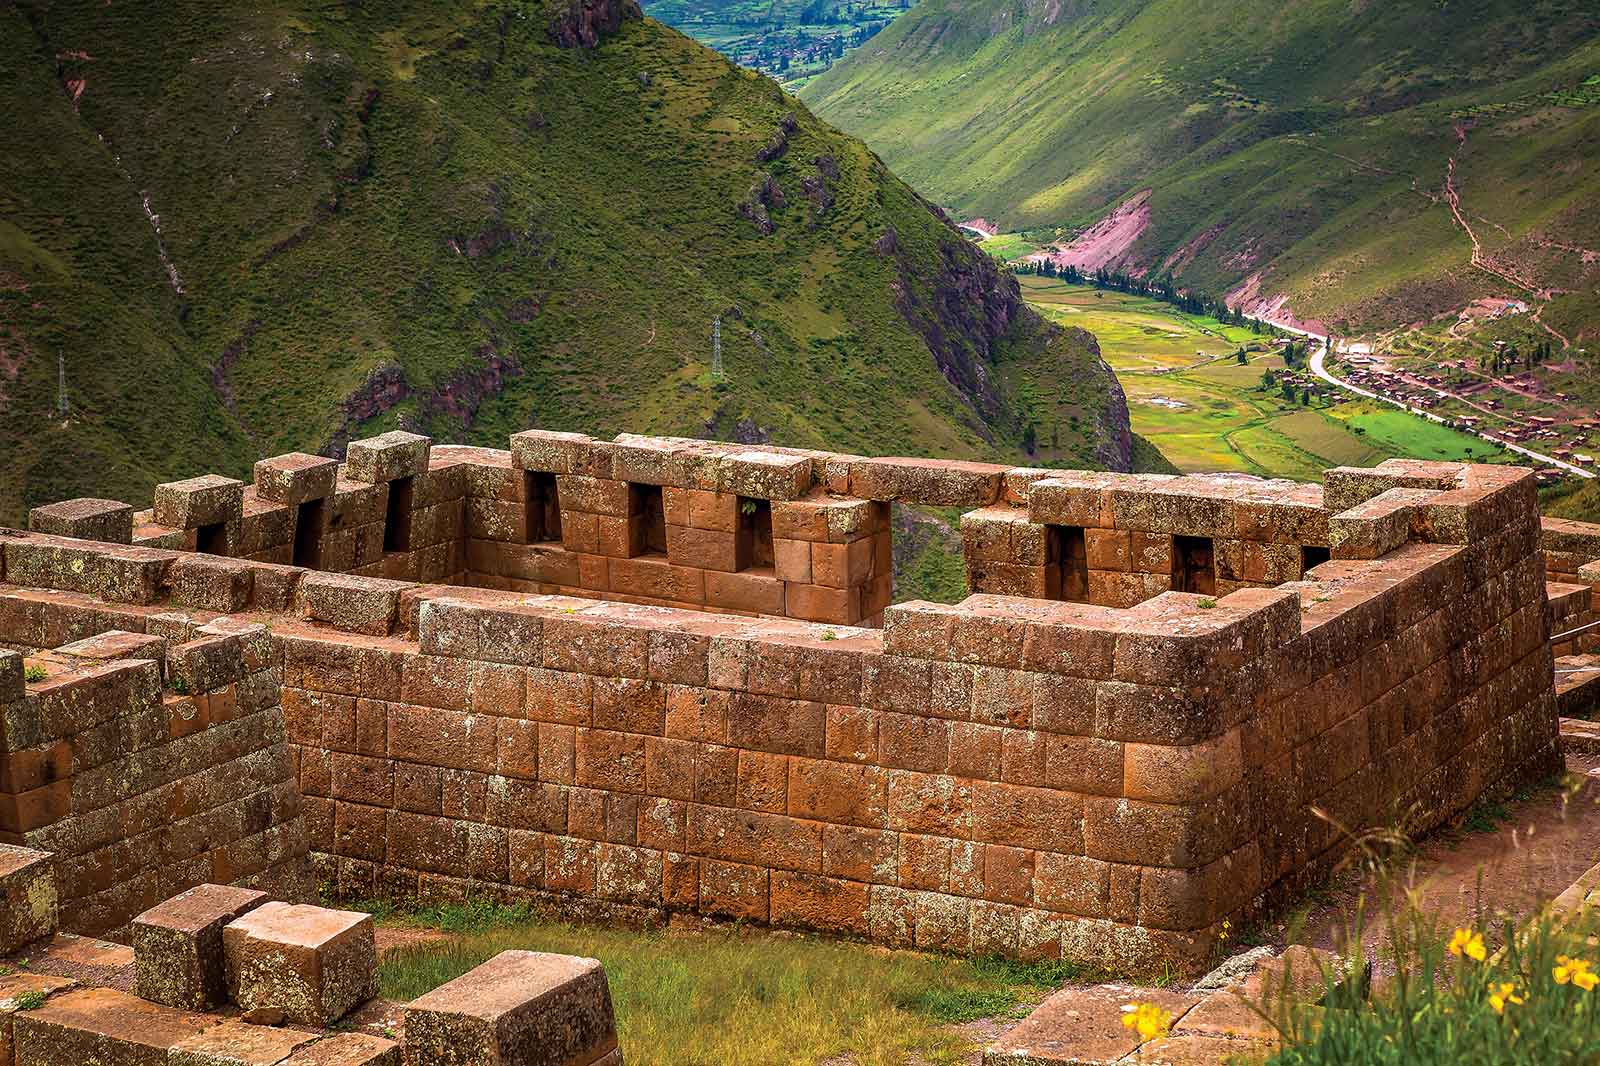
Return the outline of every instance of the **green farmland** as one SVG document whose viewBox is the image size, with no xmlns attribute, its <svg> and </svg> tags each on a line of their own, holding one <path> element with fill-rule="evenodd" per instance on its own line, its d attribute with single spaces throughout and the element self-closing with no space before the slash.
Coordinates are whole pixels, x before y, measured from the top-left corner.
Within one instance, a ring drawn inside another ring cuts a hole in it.
<svg viewBox="0 0 1600 1066">
<path fill-rule="evenodd" d="M 1156 445 L 1183 472 L 1236 471 L 1265 476 L 1315 481 L 1329 466 L 1374 464 L 1392 456 L 1483 460 L 1504 457 L 1485 442 L 1380 404 L 1361 402 L 1303 405 L 1285 400 L 1279 391 L 1259 388 L 1264 372 L 1284 370 L 1283 358 L 1264 349 L 1264 339 L 1247 329 L 1224 325 L 1213 318 L 1188 315 L 1161 301 L 1026 275 L 1020 278 L 1026 298 L 1044 315 L 1059 324 L 1084 328 L 1097 335 L 1103 357 L 1116 371 L 1127 394 L 1133 430 Z M 1262 347 L 1240 365 L 1234 353 L 1253 344 Z"/>
</svg>

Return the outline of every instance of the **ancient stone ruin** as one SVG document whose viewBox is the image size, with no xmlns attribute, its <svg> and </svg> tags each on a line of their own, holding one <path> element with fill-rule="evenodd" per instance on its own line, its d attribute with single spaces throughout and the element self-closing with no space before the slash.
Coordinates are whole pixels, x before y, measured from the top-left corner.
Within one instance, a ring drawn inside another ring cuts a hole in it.
<svg viewBox="0 0 1600 1066">
<path fill-rule="evenodd" d="M 1241 923 L 1321 877 L 1360 830 L 1381 825 L 1425 833 L 1491 791 L 1554 774 L 1562 765 L 1550 636 L 1589 623 L 1600 528 L 1540 521 L 1532 473 L 1508 467 L 1392 460 L 1372 469 L 1331 469 L 1320 486 L 1224 476 L 1127 475 L 859 456 L 677 439 L 526 431 L 506 451 L 443 445 L 400 431 L 350 444 L 346 462 L 298 454 L 258 462 L 253 486 L 214 475 L 158 486 L 150 511 L 99 499 L 36 508 L 28 532 L 0 531 L 0 710 L 4 724 L 0 840 L 52 854 L 63 930 L 128 940 L 139 915 L 198 884 L 232 885 L 303 903 L 318 883 L 335 897 L 533 899 L 606 920 L 735 919 L 954 952 L 1077 957 L 1127 970 L 1199 967 L 1225 922 Z M 892 506 L 959 507 L 971 596 L 960 604 L 894 603 Z M 228 918 L 222 944 L 257 935 L 249 913 Z M 1558 651 L 1593 651 L 1592 635 L 1578 635 Z"/>
</svg>

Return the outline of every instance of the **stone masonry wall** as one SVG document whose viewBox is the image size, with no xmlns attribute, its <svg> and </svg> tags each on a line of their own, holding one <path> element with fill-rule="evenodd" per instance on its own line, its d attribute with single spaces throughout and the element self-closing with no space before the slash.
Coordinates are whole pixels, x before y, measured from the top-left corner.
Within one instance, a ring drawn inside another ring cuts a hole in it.
<svg viewBox="0 0 1600 1066">
<path fill-rule="evenodd" d="M 1212 596 L 1299 580 L 1308 568 L 1330 557 L 1328 517 L 1321 485 L 1225 476 L 1125 475 L 1090 472 L 1018 470 L 1006 475 L 1008 492 L 999 504 L 964 514 L 961 522 L 969 585 L 973 591 L 1077 601 L 1126 608 L 1166 591 L 1183 591 Z"/>
<path fill-rule="evenodd" d="M 133 633 L 117 629 L 115 620 L 86 608 L 62 613 L 54 601 L 11 588 L 0 601 L 0 643 L 21 651 L 0 652 L 0 720 L 3 724 L 3 769 L 0 773 L 0 842 L 53 851 L 61 887 L 61 921 L 75 933 L 116 934 L 137 914 L 179 890 L 210 881 L 265 886 L 294 896 L 308 893 L 307 840 L 280 706 L 278 682 L 265 629 L 222 618 L 202 627 L 178 615 L 151 613 Z M 11 576 L 24 580 L 50 548 L 39 544 L 12 552 Z M 82 631 L 97 635 L 71 641 Z"/>
<path fill-rule="evenodd" d="M 1600 613 L 1595 608 L 1600 605 L 1600 525 L 1555 518 L 1543 518 L 1541 539 L 1550 586 L 1553 629 L 1559 633 L 1574 631 L 1600 621 Z M 1555 649 L 1556 656 L 1600 652 L 1600 630 L 1586 630 L 1574 639 L 1564 642 Z"/>
<path fill-rule="evenodd" d="M 0 602 L 42 602 L 39 633 L 78 633 L 83 626 L 145 632 L 156 615 L 268 621 L 308 836 L 324 878 L 351 895 L 453 897 L 475 891 L 553 899 L 582 910 L 699 913 L 957 951 L 1070 956 L 1127 966 L 1192 965 L 1208 955 L 1216 932 L 1327 870 L 1351 832 L 1382 824 L 1425 832 L 1481 794 L 1559 769 L 1539 522 L 1531 474 L 1506 468 L 1390 461 L 1373 470 L 1330 470 L 1320 508 L 1301 498 L 1219 502 L 1184 478 L 1087 483 L 1075 476 L 1018 481 L 998 471 L 956 468 L 949 495 L 989 507 L 1014 492 L 1038 526 L 1109 513 L 1149 529 L 1234 531 L 1304 522 L 1302 546 L 1325 534 L 1332 559 L 1275 588 L 1159 593 L 1128 608 L 979 593 L 958 606 L 916 603 L 887 607 L 880 630 L 487 589 L 426 585 L 24 534 L 5 538 Z M 870 486 L 872 460 L 839 459 L 851 490 Z M 722 463 L 727 453 L 671 447 L 672 461 Z M 174 580 L 199 558 L 207 580 Z"/>
</svg>

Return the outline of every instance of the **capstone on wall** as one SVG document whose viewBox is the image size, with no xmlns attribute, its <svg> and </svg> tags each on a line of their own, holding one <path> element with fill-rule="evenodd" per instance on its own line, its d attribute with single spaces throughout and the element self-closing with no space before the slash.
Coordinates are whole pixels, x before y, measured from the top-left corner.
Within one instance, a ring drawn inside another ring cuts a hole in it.
<svg viewBox="0 0 1600 1066">
<path fill-rule="evenodd" d="M 358 449 L 334 482 L 383 483 L 410 476 L 411 513 L 445 507 L 425 525 L 462 536 L 419 537 L 348 574 L 31 533 L 4 538 L 0 620 L 17 600 L 39 605 L 23 643 L 36 648 L 110 628 L 145 633 L 156 615 L 268 623 L 292 764 L 316 867 L 334 889 L 353 895 L 448 897 L 477 892 L 558 900 L 580 912 L 648 916 L 679 912 L 815 929 L 934 949 L 1096 959 L 1121 966 L 1197 965 L 1226 921 L 1238 922 L 1324 873 L 1359 830 L 1384 824 L 1422 833 L 1494 790 L 1559 770 L 1544 557 L 1532 475 L 1519 469 L 1392 461 L 1372 470 L 1334 470 L 1314 489 L 1234 479 L 1111 476 L 821 455 L 622 437 L 617 444 L 536 432 L 508 453 L 438 448 L 418 457 L 409 438 Z M 958 606 L 914 602 L 883 607 L 881 630 L 855 609 L 825 623 L 676 608 L 678 594 L 596 603 L 599 589 L 504 576 L 506 558 L 603 559 L 608 584 L 618 564 L 679 565 L 631 552 L 636 521 L 584 493 L 630 494 L 656 478 L 666 521 L 667 488 L 682 489 L 692 523 L 719 496 L 767 502 L 777 551 L 789 507 L 802 507 L 815 534 L 879 536 L 878 508 L 898 499 L 978 508 L 964 525 L 977 593 Z M 1066 527 L 1103 533 L 1091 573 L 1161 575 L 1160 546 L 1211 540 L 1210 589 L 1171 590 L 1201 569 L 1196 556 L 1131 593 L 1123 582 L 1076 586 L 1026 585 L 1017 551 Z M 594 555 L 566 543 L 585 515 L 608 519 L 620 553 Z M 425 583 L 380 577 L 423 565 L 418 549 L 443 548 Z M 562 545 L 526 541 L 557 513 Z M 169 506 L 169 518 L 193 525 L 204 506 Z M 503 573 L 471 563 L 490 544 Z"/>
</svg>

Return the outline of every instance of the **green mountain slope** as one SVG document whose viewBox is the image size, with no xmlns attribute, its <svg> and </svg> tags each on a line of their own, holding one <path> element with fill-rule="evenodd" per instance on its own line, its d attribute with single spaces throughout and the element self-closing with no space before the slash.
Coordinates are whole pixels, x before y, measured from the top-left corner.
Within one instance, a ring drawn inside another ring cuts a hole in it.
<svg viewBox="0 0 1600 1066">
<path fill-rule="evenodd" d="M 143 498 L 152 482 L 211 469 L 246 477 L 253 457 L 295 449 L 337 452 L 346 439 L 403 424 L 451 440 L 500 444 L 517 428 L 666 432 L 876 451 L 1023 458 L 1029 423 L 1073 417 L 1082 432 L 1063 435 L 1057 458 L 1123 467 L 1131 460 L 1125 406 L 1090 337 L 1048 327 L 1020 302 L 1015 285 L 858 142 L 816 119 L 774 85 L 640 14 L 632 0 L 225 4 L 217 0 L 147 5 L 29 0 L 0 5 L 0 307 L 0 517 L 15 522 L 27 504 L 77 493 Z M 1053 367 L 1063 396 L 1040 408 L 1007 383 L 1038 364 Z"/>
<path fill-rule="evenodd" d="M 1600 336 L 1600 10 L 1586 0 L 1271 0 L 926 0 L 801 93 L 822 117 L 867 140 L 907 181 L 953 209 L 1066 242 L 1122 205 L 1123 223 L 1074 250 L 1087 265 L 1174 274 L 1181 282 L 1213 293 L 1235 292 L 1256 311 L 1284 313 L 1351 331 L 1431 319 L 1486 295 L 1538 300 L 1556 290 L 1542 318 L 1572 341 Z M 1472 241 L 1452 215 L 1445 183 L 1453 161 L 1453 187 L 1489 270 L 1471 264 Z"/>
</svg>

